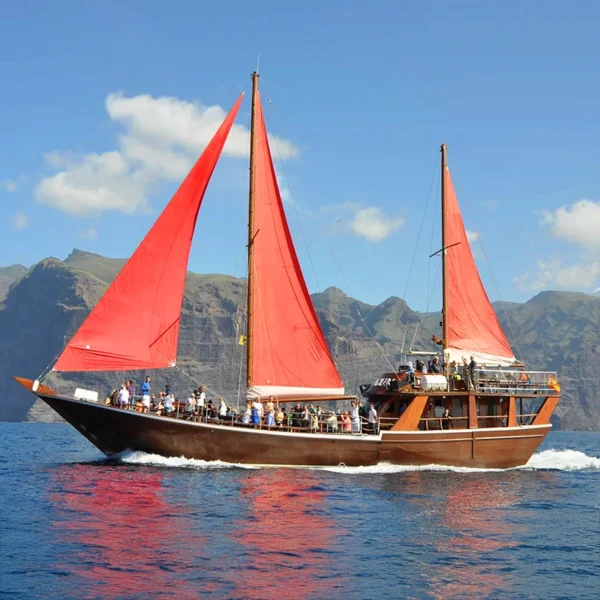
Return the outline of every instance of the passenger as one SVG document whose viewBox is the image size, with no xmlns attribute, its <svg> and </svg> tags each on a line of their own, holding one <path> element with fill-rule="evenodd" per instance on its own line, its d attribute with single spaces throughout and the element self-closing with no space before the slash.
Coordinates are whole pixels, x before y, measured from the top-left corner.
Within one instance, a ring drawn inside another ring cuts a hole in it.
<svg viewBox="0 0 600 600">
<path fill-rule="evenodd" d="M 449 374 L 451 377 L 457 374 L 457 368 L 456 361 L 452 361 L 449 366 Z"/>
<path fill-rule="evenodd" d="M 156 409 L 157 403 L 155 394 L 151 394 L 150 399 L 150 410 L 155 411 Z"/>
<path fill-rule="evenodd" d="M 127 390 L 129 394 L 129 399 L 132 409 L 135 407 L 134 390 L 134 388 L 131 380 L 126 381 L 127 389 Z"/>
<path fill-rule="evenodd" d="M 252 410 L 252 404 L 250 400 L 247 400 L 246 404 L 246 408 L 243 415 L 242 419 L 242 423 L 245 424 L 249 424 L 251 420 Z"/>
<path fill-rule="evenodd" d="M 261 403 L 259 398 L 256 398 L 252 404 L 251 418 L 250 422 L 255 425 L 259 425 L 261 422 L 262 403 Z"/>
<path fill-rule="evenodd" d="M 264 408 L 265 415 L 265 424 L 272 427 L 275 423 L 275 405 L 274 400 L 271 395 Z"/>
<path fill-rule="evenodd" d="M 223 397 L 219 397 L 219 405 L 218 414 L 220 419 L 225 419 L 227 416 L 227 406 L 225 401 Z"/>
<path fill-rule="evenodd" d="M 305 430 L 309 430 L 311 422 L 311 416 L 310 411 L 308 405 L 305 405 L 302 414 L 302 428 Z"/>
<path fill-rule="evenodd" d="M 317 415 L 319 423 L 319 427 L 321 431 L 322 430 L 322 426 L 321 426 L 324 420 L 325 416 L 324 412 L 321 406 L 319 404 L 317 407 Z"/>
<path fill-rule="evenodd" d="M 473 356 L 471 354 L 470 358 L 469 369 L 469 373 L 471 384 L 471 389 L 478 390 L 478 384 L 479 374 L 477 370 L 477 364 Z"/>
<path fill-rule="evenodd" d="M 342 429 L 343 433 L 351 433 L 352 431 L 352 424 L 350 416 L 347 410 L 342 415 Z"/>
<path fill-rule="evenodd" d="M 164 392 L 161 392 L 156 407 L 156 412 L 157 416 L 161 416 L 163 414 L 164 410 L 164 400 L 165 396 Z"/>
<path fill-rule="evenodd" d="M 275 416 L 275 423 L 277 427 L 281 429 L 283 425 L 285 414 L 282 408 L 278 406 Z"/>
<path fill-rule="evenodd" d="M 113 389 L 113 390 L 110 397 L 110 402 L 112 406 L 117 406 L 119 405 L 118 398 L 119 390 L 117 389 Z"/>
<path fill-rule="evenodd" d="M 311 414 L 311 431 L 314 432 L 318 432 L 319 430 L 319 420 L 318 416 L 316 412 Z"/>
<path fill-rule="evenodd" d="M 302 425 L 302 409 L 300 403 L 297 403 L 293 410 L 290 414 L 293 428 L 294 427 L 300 428 Z"/>
<path fill-rule="evenodd" d="M 414 374 L 415 372 L 413 364 L 410 360 L 407 364 L 408 368 L 408 372 L 407 370 L 408 377 L 408 381 L 414 381 Z"/>
<path fill-rule="evenodd" d="M 206 395 L 204 390 L 205 390 L 204 386 L 200 385 L 199 392 L 197 396 L 196 405 L 199 416 L 202 417 L 205 412 L 205 401 Z"/>
<path fill-rule="evenodd" d="M 170 392 L 164 396 L 164 404 L 165 414 L 170 417 L 173 413 L 175 409 L 174 404 L 174 397 L 172 392 Z"/>
<path fill-rule="evenodd" d="M 151 390 L 151 386 L 150 384 L 151 380 L 150 376 L 146 376 L 144 383 L 143 381 L 140 386 L 140 390 L 142 401 L 143 408 L 145 413 L 149 412 L 150 408 L 150 402 L 151 398 L 150 396 Z"/>
<path fill-rule="evenodd" d="M 309 412 L 310 412 L 312 416 L 312 414 L 316 413 L 316 409 L 312 403 L 311 403 L 309 408 Z"/>
<path fill-rule="evenodd" d="M 120 389 L 118 393 L 118 404 L 120 408 L 125 409 L 128 407 L 130 398 L 129 397 L 129 393 L 125 384 L 122 384 Z"/>
<path fill-rule="evenodd" d="M 463 364 L 461 368 L 462 372 L 462 376 L 465 383 L 466 389 L 471 390 L 472 386 L 470 374 L 469 365 L 466 358 L 464 356 L 463 359 Z"/>
<path fill-rule="evenodd" d="M 185 415 L 188 420 L 192 419 L 196 409 L 196 400 L 194 392 L 191 392 L 189 396 L 186 401 L 185 408 Z"/>
<path fill-rule="evenodd" d="M 338 422 L 336 414 L 332 411 L 329 415 L 326 420 L 326 424 L 327 432 L 330 433 L 337 433 L 338 429 Z"/>
<path fill-rule="evenodd" d="M 360 433 L 361 425 L 358 406 L 356 401 L 351 401 L 351 411 L 350 411 L 352 426 L 352 433 Z"/>
<path fill-rule="evenodd" d="M 373 403 L 370 403 L 369 418 L 370 433 L 377 434 L 377 428 L 378 419 L 377 412 L 375 408 Z"/>
<path fill-rule="evenodd" d="M 271 427 L 275 425 L 275 408 L 272 396 L 270 398 L 265 407 L 265 426 Z"/>
<path fill-rule="evenodd" d="M 442 416 L 442 428 L 445 429 L 449 429 L 451 428 L 450 423 L 451 416 L 448 408 L 445 408 L 443 413 Z"/>
<path fill-rule="evenodd" d="M 361 400 L 358 403 L 358 412 L 360 420 L 362 421 L 362 419 L 366 419 L 367 415 L 367 413 L 365 409 L 364 404 Z"/>
<path fill-rule="evenodd" d="M 439 359 L 436 355 L 436 357 L 434 357 L 430 365 L 430 370 L 429 372 L 434 374 L 438 374 L 442 372 L 442 369 L 439 363 Z"/>
</svg>

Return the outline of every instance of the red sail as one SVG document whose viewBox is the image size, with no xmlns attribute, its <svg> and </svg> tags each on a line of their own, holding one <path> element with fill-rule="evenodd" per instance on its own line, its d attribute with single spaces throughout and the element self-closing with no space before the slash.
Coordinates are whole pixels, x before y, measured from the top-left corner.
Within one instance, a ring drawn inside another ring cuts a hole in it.
<svg viewBox="0 0 600 600">
<path fill-rule="evenodd" d="M 446 196 L 446 235 L 445 239 L 447 274 L 447 308 L 448 336 L 446 354 L 450 354 L 450 360 L 461 361 L 464 355 L 467 359 L 473 354 L 479 363 L 508 365 L 515 362 L 514 354 L 505 336 L 482 283 L 471 251 L 449 169 L 444 172 Z"/>
<path fill-rule="evenodd" d="M 256 103 L 254 188 L 255 192 L 252 264 L 253 277 L 250 292 L 253 327 L 248 340 L 252 354 L 252 368 L 249 374 L 249 395 L 266 396 L 340 395 L 344 393 L 342 382 L 328 348 L 302 274 L 288 226 L 274 170 L 259 94 Z"/>
<path fill-rule="evenodd" d="M 204 194 L 238 111 L 244 94 L 242 94 L 203 153 L 145 238 L 96 306 L 78 330 L 54 366 L 54 371 L 103 371 L 164 368 L 175 365 L 182 303 L 188 259 L 197 217 Z"/>
</svg>

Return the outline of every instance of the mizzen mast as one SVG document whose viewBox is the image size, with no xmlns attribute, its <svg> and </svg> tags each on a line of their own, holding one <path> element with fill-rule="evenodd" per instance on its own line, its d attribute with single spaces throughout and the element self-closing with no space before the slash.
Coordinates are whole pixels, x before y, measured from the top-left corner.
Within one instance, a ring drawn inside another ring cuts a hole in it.
<svg viewBox="0 0 600 600">
<path fill-rule="evenodd" d="M 448 348 L 448 313 L 447 290 L 448 279 L 447 274 L 447 270 L 446 249 L 447 245 L 446 234 L 446 218 L 447 214 L 446 199 L 446 180 L 448 167 L 447 166 L 447 146 L 443 143 L 441 146 L 441 222 L 442 250 L 441 254 L 442 262 L 442 331 L 443 349 Z M 444 357 L 444 363 L 446 362 Z"/>
<path fill-rule="evenodd" d="M 251 114 L 250 147 L 249 188 L 249 208 L 248 231 L 248 274 L 247 297 L 247 334 L 246 338 L 247 358 L 247 389 L 252 388 L 252 382 L 253 364 L 252 345 L 253 325 L 254 317 L 252 308 L 253 272 L 254 253 L 253 244 L 256 233 L 255 228 L 255 191 L 256 169 L 255 161 L 256 155 L 256 137 L 255 132 L 256 118 L 257 96 L 259 76 L 256 71 L 252 73 L 252 97 Z"/>
</svg>

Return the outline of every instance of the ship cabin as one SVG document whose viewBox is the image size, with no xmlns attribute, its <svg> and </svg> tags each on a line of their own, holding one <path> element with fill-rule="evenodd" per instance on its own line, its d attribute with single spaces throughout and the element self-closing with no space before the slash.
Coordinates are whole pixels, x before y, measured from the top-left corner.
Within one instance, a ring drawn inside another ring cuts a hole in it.
<svg viewBox="0 0 600 600">
<path fill-rule="evenodd" d="M 556 372 L 546 371 L 527 371 L 523 364 L 512 367 L 477 367 L 472 382 L 466 382 L 460 372 L 438 374 L 417 372 L 408 361 L 395 372 L 383 374 L 372 383 L 360 386 L 361 395 L 376 406 L 382 431 L 396 431 L 491 428 L 546 424 L 561 396 Z M 436 353 L 417 353 L 432 358 Z"/>
</svg>

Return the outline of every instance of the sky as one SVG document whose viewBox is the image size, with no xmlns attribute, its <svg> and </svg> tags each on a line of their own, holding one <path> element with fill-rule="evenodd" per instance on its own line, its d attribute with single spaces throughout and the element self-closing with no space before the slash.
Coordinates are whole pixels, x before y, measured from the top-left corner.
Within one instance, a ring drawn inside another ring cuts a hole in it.
<svg viewBox="0 0 600 600">
<path fill-rule="evenodd" d="M 492 300 L 525 301 L 542 290 L 558 289 L 600 293 L 600 110 L 600 49 L 597 43 L 600 2 L 437 1 L 225 1 L 218 3 L 173 1 L 25 2 L 5 0 L 0 21 L 0 63 L 4 93 L 0 95 L 0 265 L 33 264 L 50 255 L 64 260 L 74 247 L 116 258 L 132 254 L 242 90 L 250 87 L 250 73 L 259 65 L 265 116 L 292 235 L 311 293 L 332 286 L 373 305 L 391 296 L 403 297 L 415 310 L 440 310 L 439 257 L 429 258 L 440 246 L 439 146 L 446 142 L 450 169 L 481 276 Z M 244 275 L 247 217 L 249 93 L 202 204 L 189 266 L 193 272 Z"/>
</svg>

